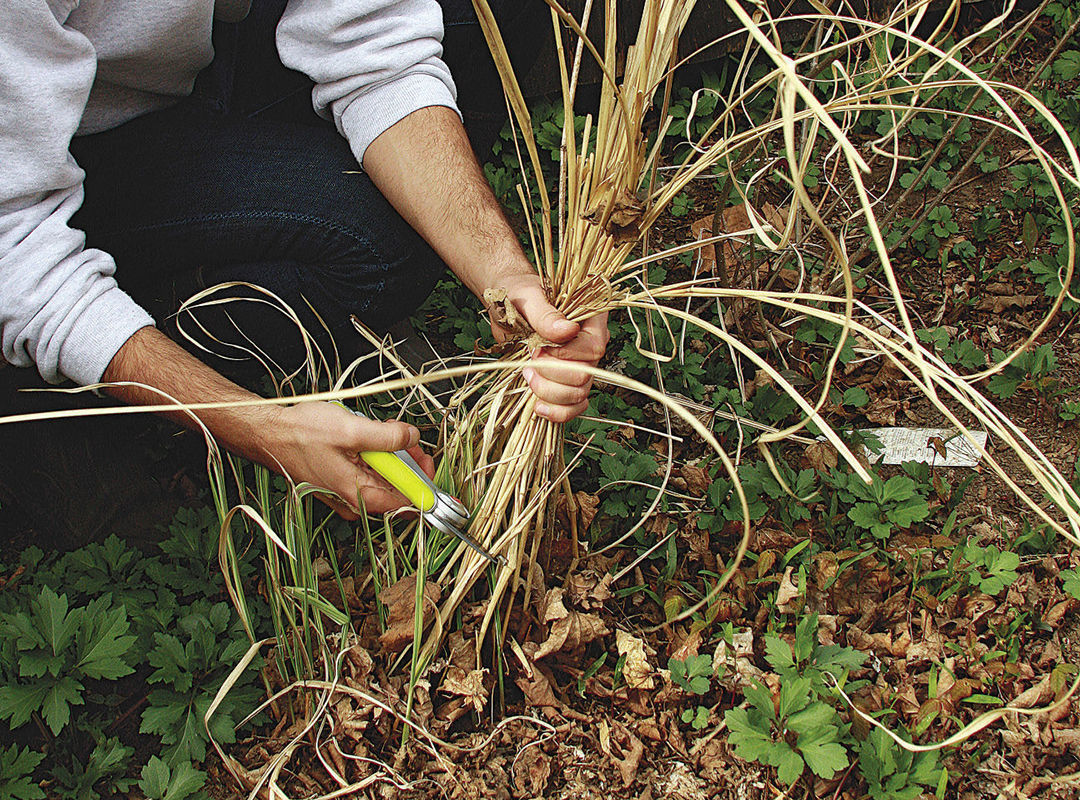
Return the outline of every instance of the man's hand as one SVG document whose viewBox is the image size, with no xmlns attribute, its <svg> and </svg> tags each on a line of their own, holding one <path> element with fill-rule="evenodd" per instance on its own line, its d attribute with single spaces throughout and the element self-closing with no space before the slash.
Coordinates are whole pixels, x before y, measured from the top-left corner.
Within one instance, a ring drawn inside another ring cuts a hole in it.
<svg viewBox="0 0 1080 800">
<path fill-rule="evenodd" d="M 365 511 L 376 514 L 409 505 L 408 501 L 360 459 L 360 452 L 407 450 L 430 477 L 434 476 L 434 460 L 419 449 L 419 430 L 401 421 L 380 422 L 360 417 L 333 403 L 311 402 L 278 409 L 278 417 L 271 443 L 267 445 L 267 453 L 278 462 L 276 469 L 285 472 L 296 480 L 298 475 L 306 476 L 304 480 L 334 492 L 342 501 L 326 498 L 327 502 L 348 520 L 359 517 L 358 495 L 362 498 Z"/>
<path fill-rule="evenodd" d="M 540 335 L 559 346 L 542 348 L 540 355 L 596 366 L 608 341 L 606 314 L 579 325 L 568 320 L 547 301 L 538 276 L 526 258 L 476 160 L 457 114 L 448 108 L 434 107 L 416 111 L 382 133 L 365 151 L 363 168 L 395 208 L 427 241 L 473 293 L 482 298 L 486 289 L 506 289 L 507 297 Z M 577 370 L 547 368 L 542 371 L 533 369 L 527 379 L 538 398 L 537 414 L 562 423 L 585 410 L 591 377 Z"/>
<path fill-rule="evenodd" d="M 595 367 L 605 352 L 609 337 L 607 313 L 591 318 L 580 325 L 569 320 L 549 302 L 537 275 L 532 271 L 501 277 L 497 288 L 506 290 L 506 301 L 513 304 L 539 335 L 555 345 L 538 348 L 532 354 L 534 358 L 544 357 L 566 360 L 567 368 L 524 368 L 523 375 L 537 398 L 535 414 L 555 422 L 566 422 L 586 411 L 593 376 L 571 367 L 574 362 Z M 493 320 L 491 329 L 497 340 L 504 341 L 508 332 Z"/>
<path fill-rule="evenodd" d="M 296 483 L 307 482 L 336 494 L 340 502 L 327 495 L 326 501 L 346 519 L 358 518 L 358 494 L 368 512 L 379 513 L 408 505 L 408 501 L 361 461 L 359 452 L 407 449 L 430 476 L 434 473 L 433 460 L 418 449 L 419 431 L 403 422 L 378 422 L 362 418 L 333 403 L 313 402 L 289 406 L 241 406 L 195 411 L 222 447 L 285 475 Z M 102 377 L 105 382 L 136 382 L 157 388 L 183 403 L 255 401 L 257 396 L 237 386 L 182 349 L 154 327 L 138 330 L 115 355 Z M 164 404 L 161 394 L 137 387 L 116 387 L 107 391 L 125 402 L 138 405 Z M 185 412 L 169 412 L 165 415 L 191 428 L 193 419 Z"/>
</svg>

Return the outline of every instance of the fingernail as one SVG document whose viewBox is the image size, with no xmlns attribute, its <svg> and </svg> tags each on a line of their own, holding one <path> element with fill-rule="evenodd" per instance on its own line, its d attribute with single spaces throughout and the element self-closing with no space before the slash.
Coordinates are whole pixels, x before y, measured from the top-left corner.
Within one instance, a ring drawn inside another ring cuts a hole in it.
<svg viewBox="0 0 1080 800">
<path fill-rule="evenodd" d="M 539 416 L 545 417 L 550 417 L 552 410 L 550 406 L 545 403 L 541 403 L 537 402 L 535 406 L 535 413 Z"/>
<path fill-rule="evenodd" d="M 530 368 L 525 368 L 522 372 L 523 377 L 527 383 L 531 383 L 536 374 L 534 369 Z"/>
<path fill-rule="evenodd" d="M 530 353 L 530 358 L 537 359 L 543 356 L 543 347 L 534 347 Z"/>
</svg>

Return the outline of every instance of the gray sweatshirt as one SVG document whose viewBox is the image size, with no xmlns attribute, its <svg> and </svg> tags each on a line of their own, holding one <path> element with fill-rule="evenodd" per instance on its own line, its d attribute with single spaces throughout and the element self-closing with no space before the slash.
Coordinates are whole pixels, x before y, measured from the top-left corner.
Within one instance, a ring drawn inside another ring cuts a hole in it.
<svg viewBox="0 0 1080 800">
<path fill-rule="evenodd" d="M 112 357 L 135 331 L 154 320 L 115 284 L 113 259 L 102 251 L 84 247 L 85 236 L 67 223 L 83 201 L 83 172 L 68 152 L 72 135 L 102 131 L 179 101 L 190 93 L 197 73 L 212 60 L 211 34 L 215 0 L 0 0 L 0 351 L 7 362 L 19 366 L 35 366 L 50 383 L 67 378 L 84 385 L 98 381 Z M 282 63 L 307 74 L 317 83 L 312 97 L 317 112 L 334 121 L 360 162 L 368 145 L 387 128 L 418 108 L 436 105 L 455 107 L 455 88 L 441 57 L 442 16 L 436 0 L 290 0 L 276 33 Z M 245 0 L 217 0 L 218 16 L 232 15 Z"/>
</svg>

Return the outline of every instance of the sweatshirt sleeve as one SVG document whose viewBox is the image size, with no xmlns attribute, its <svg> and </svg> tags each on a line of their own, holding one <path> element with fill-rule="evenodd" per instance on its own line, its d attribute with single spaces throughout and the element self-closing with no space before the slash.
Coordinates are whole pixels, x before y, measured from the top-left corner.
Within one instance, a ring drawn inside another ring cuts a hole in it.
<svg viewBox="0 0 1080 800">
<path fill-rule="evenodd" d="M 154 322 L 151 317 L 115 284 L 113 259 L 104 252 L 84 248 L 85 236 L 67 224 L 83 200 L 83 173 L 69 153 L 70 141 L 79 124 L 95 74 L 97 56 L 87 38 L 63 25 L 45 0 L 0 0 L 0 344 L 5 361 L 18 366 L 36 365 L 43 378 L 55 384 L 67 378 L 84 385 L 98 381 L 113 356 L 135 331 Z"/>
<path fill-rule="evenodd" d="M 384 131 L 414 111 L 427 106 L 444 106 L 456 109 L 456 90 L 448 68 L 442 61 L 442 10 L 436 0 L 290 0 L 276 32 L 280 58 L 286 66 L 304 72 L 316 82 L 312 101 L 318 113 L 333 120 L 348 142 L 361 165 L 368 145 Z"/>
</svg>

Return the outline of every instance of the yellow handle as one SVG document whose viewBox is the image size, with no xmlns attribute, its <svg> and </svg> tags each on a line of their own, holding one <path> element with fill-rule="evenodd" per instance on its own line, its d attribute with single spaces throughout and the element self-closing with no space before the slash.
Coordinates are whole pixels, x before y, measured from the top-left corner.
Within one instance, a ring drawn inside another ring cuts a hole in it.
<svg viewBox="0 0 1080 800">
<path fill-rule="evenodd" d="M 407 465 L 396 455 L 391 452 L 366 451 L 360 453 L 361 458 L 400 492 L 419 510 L 425 512 L 431 511 L 436 502 L 435 494 L 427 484 Z"/>
</svg>

